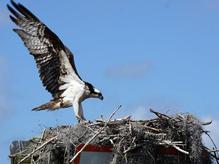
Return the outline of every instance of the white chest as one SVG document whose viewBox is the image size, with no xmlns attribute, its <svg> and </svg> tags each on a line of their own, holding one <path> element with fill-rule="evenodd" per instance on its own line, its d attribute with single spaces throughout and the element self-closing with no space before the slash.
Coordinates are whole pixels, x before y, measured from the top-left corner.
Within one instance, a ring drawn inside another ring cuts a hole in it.
<svg viewBox="0 0 219 164">
<path fill-rule="evenodd" d="M 62 95 L 64 102 L 68 102 L 71 103 L 77 101 L 83 101 L 86 97 L 87 94 L 85 89 L 84 84 L 79 83 L 76 81 L 72 81 L 74 82 L 67 83 L 63 85 L 63 86 L 59 88 L 66 90 L 62 93 L 61 97 Z"/>
</svg>

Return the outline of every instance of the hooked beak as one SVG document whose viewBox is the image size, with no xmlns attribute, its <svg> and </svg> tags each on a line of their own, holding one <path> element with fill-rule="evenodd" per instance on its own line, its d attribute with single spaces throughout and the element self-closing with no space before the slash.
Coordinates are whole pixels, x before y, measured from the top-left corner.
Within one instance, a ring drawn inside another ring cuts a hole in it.
<svg viewBox="0 0 219 164">
<path fill-rule="evenodd" d="M 99 97 L 100 100 L 103 100 L 104 98 L 101 94 Z"/>
</svg>

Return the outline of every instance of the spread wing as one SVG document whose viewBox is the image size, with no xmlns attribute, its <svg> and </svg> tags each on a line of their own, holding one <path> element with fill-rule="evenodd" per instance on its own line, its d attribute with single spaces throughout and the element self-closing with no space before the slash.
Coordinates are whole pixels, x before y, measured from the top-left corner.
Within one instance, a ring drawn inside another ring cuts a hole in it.
<svg viewBox="0 0 219 164">
<path fill-rule="evenodd" d="M 83 83 L 82 79 L 79 76 L 74 63 L 74 58 L 71 52 L 51 30 L 26 8 L 22 5 L 13 1 L 10 2 L 14 8 L 8 5 L 7 6 L 11 13 L 10 17 L 13 22 L 20 28 L 14 30 L 20 37 L 23 41 L 25 45 L 28 49 L 30 53 L 34 58 L 36 62 L 40 75 L 43 84 L 46 88 L 53 96 L 55 98 L 59 98 L 63 92 L 67 89 L 65 85 L 72 81 L 76 81 L 80 83 Z"/>
</svg>

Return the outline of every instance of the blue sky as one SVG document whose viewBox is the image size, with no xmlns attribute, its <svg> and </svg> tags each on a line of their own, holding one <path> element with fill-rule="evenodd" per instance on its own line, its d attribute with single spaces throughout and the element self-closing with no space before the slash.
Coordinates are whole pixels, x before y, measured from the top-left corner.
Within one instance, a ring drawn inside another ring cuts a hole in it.
<svg viewBox="0 0 219 164">
<path fill-rule="evenodd" d="M 136 119 L 152 117 L 147 111 L 150 107 L 158 111 L 170 113 L 181 112 L 189 112 L 204 120 L 212 119 L 214 123 L 210 128 L 214 137 L 219 137 L 219 131 L 216 127 L 219 123 L 218 117 L 219 113 L 219 75 L 219 45 L 219 0 L 185 0 L 181 1 L 173 0 L 148 1 L 142 0 L 135 1 L 129 0 L 115 0 L 105 1 L 97 0 L 87 1 L 89 0 L 57 1 L 47 0 L 29 1 L 19 0 L 26 6 L 56 33 L 60 38 L 74 53 L 78 71 L 83 79 L 90 82 L 102 91 L 105 98 L 103 102 L 95 99 L 86 100 L 83 104 L 86 118 L 92 120 L 99 118 L 102 113 L 106 118 L 119 104 L 123 105 L 122 110 L 116 116 L 120 117 L 131 114 Z M 2 0 L 0 7 L 0 73 L 1 77 L 0 84 L 0 163 L 9 163 L 8 157 L 10 141 L 17 139 L 27 139 L 40 134 L 43 128 L 65 124 L 75 124 L 76 120 L 72 108 L 51 112 L 31 112 L 32 108 L 49 101 L 52 96 L 42 87 L 33 58 L 28 53 L 22 42 L 12 30 L 15 26 L 8 18 L 8 12 L 6 8 L 8 1 Z"/>
</svg>

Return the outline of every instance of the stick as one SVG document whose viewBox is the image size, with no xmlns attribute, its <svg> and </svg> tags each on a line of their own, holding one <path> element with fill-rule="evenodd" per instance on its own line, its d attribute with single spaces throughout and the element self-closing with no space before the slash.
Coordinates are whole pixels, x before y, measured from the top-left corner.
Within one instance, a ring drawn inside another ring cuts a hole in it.
<svg viewBox="0 0 219 164">
<path fill-rule="evenodd" d="M 157 112 L 152 109 L 150 109 L 150 112 L 154 113 L 156 115 L 160 118 L 172 119 L 171 118 L 171 117 L 161 113 Z"/>
<path fill-rule="evenodd" d="M 212 150 L 207 150 L 211 153 L 212 152 L 219 152 L 219 150 L 218 149 L 214 149 Z"/>
<path fill-rule="evenodd" d="M 115 114 L 122 106 L 120 104 L 115 111 L 111 114 L 107 122 L 106 121 L 106 125 L 112 118 Z"/>
<path fill-rule="evenodd" d="M 36 149 L 34 150 L 22 159 L 20 160 L 18 164 L 20 164 L 25 160 L 28 158 L 37 151 L 43 147 L 50 142 L 57 138 L 57 136 L 51 138 L 45 142 L 40 146 Z"/>
<path fill-rule="evenodd" d="M 214 147 L 213 150 L 216 149 L 217 151 L 217 147 L 214 141 L 210 135 L 206 132 L 204 132 L 209 138 L 211 141 Z M 212 153 L 214 154 L 217 164 L 219 164 L 219 162 L 217 158 L 218 156 L 217 152 L 216 151 Z"/>
<path fill-rule="evenodd" d="M 186 151 L 177 146 L 171 141 L 167 140 L 163 140 L 162 143 L 159 144 L 164 145 L 162 144 L 166 145 L 164 144 L 171 146 L 180 152 L 188 155 L 190 153 Z"/>
<path fill-rule="evenodd" d="M 205 126 L 206 125 L 210 125 L 212 123 L 212 119 L 211 121 L 205 122 L 201 122 L 201 124 Z"/>
<path fill-rule="evenodd" d="M 190 153 L 186 151 L 177 146 L 173 144 L 172 146 L 177 150 L 180 152 L 188 155 Z"/>
<path fill-rule="evenodd" d="M 40 140 L 40 143 L 43 141 L 46 130 L 47 129 L 44 129 Z"/>
<path fill-rule="evenodd" d="M 156 132 L 161 132 L 162 130 L 161 129 L 157 129 L 149 126 L 144 125 L 144 127 L 150 130 L 152 130 Z"/>
<path fill-rule="evenodd" d="M 92 135 L 94 136 L 90 138 L 84 145 L 74 156 L 70 161 L 71 162 L 73 162 L 77 157 L 86 147 L 92 140 L 96 138 L 107 125 L 112 118 L 115 114 L 121 107 L 121 105 L 119 105 L 115 111 L 111 114 L 107 122 L 104 123 L 106 124 L 95 133 L 97 134 Z"/>
<path fill-rule="evenodd" d="M 215 149 L 217 149 L 217 147 L 214 141 L 210 135 L 209 136 L 208 132 L 204 132 L 209 138 L 211 141 Z"/>
</svg>

